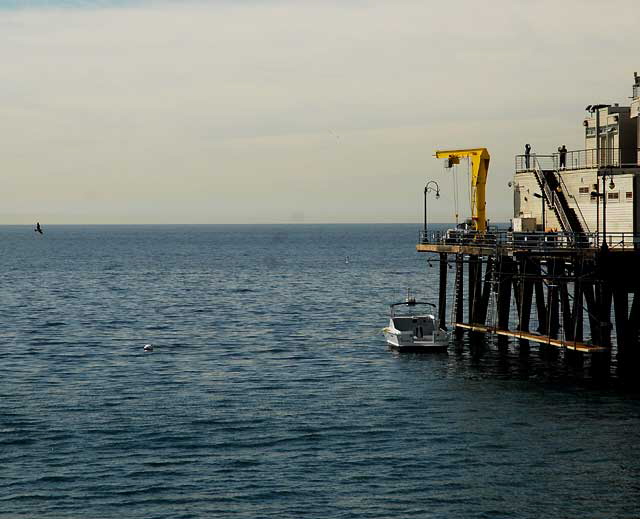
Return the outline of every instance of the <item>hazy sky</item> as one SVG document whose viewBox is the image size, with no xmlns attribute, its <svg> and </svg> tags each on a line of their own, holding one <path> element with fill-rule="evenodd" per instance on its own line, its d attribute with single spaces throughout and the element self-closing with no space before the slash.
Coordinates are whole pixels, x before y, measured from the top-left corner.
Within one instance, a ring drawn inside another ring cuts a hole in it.
<svg viewBox="0 0 640 519">
<path fill-rule="evenodd" d="M 507 184 L 513 173 L 514 157 L 528 141 L 538 153 L 551 153 L 563 142 L 570 150 L 583 148 L 582 119 L 585 105 L 597 102 L 629 102 L 634 70 L 640 71 L 639 1 L 503 1 L 229 0 L 157 2 L 0 1 L 0 84 L 1 194 L 0 223 L 176 223 L 421 222 L 425 180 L 440 181 L 443 198 L 429 200 L 432 220 L 453 221 L 452 177 L 432 155 L 435 148 L 487 146 L 492 156 L 488 185 L 488 217 L 496 221 L 510 218 L 513 196 Z M 466 185 L 466 167 L 460 169 L 460 184 Z"/>
</svg>

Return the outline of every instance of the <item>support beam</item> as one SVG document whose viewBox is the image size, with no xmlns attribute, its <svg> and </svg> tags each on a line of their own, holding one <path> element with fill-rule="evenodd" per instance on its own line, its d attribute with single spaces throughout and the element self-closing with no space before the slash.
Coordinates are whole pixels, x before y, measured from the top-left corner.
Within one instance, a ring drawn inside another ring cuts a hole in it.
<svg viewBox="0 0 640 519">
<path fill-rule="evenodd" d="M 592 343 L 600 345 L 601 343 L 600 335 L 599 311 L 597 303 L 596 305 L 595 292 L 593 283 L 583 285 L 584 300 L 585 299 L 589 323 L 589 327 Z"/>
<path fill-rule="evenodd" d="M 625 368 L 625 361 L 629 355 L 627 355 L 629 343 L 629 332 L 630 326 L 628 308 L 628 294 L 624 287 L 617 287 L 613 294 L 617 343 L 617 358 L 619 367 L 623 372 Z"/>
<path fill-rule="evenodd" d="M 572 334 L 575 341 L 583 342 L 584 338 L 583 327 L 583 315 L 584 313 L 582 280 L 583 270 L 577 261 L 574 265 L 573 301 L 572 318 L 573 316 L 573 330 Z"/>
<path fill-rule="evenodd" d="M 463 322 L 464 304 L 464 271 L 463 254 L 456 254 L 456 274 L 455 283 L 454 306 L 454 314 L 456 322 Z M 455 328 L 455 336 L 458 340 L 462 338 L 463 332 L 462 328 Z"/>
<path fill-rule="evenodd" d="M 534 285 L 536 301 L 536 306 L 538 322 L 538 333 L 546 333 L 548 328 L 547 323 L 547 314 L 543 281 L 542 278 L 542 272 L 540 264 L 538 260 L 531 260 L 531 270 L 535 277 Z"/>
<path fill-rule="evenodd" d="M 562 325 L 566 340 L 570 341 L 574 341 L 574 331 L 572 309 L 569 297 L 569 289 L 567 281 L 559 281 L 559 288 L 560 306 L 562 314 Z"/>
<path fill-rule="evenodd" d="M 491 294 L 493 289 L 492 285 L 494 273 L 494 256 L 488 256 L 486 263 L 484 277 L 484 282 L 482 288 L 480 303 L 476 305 L 476 315 L 473 322 L 480 324 L 486 324 L 488 307 Z"/>
<path fill-rule="evenodd" d="M 447 277 L 448 265 L 447 260 L 449 256 L 445 253 L 440 253 L 439 270 L 439 297 L 438 306 L 439 328 L 447 331 L 446 322 L 447 287 Z"/>
<path fill-rule="evenodd" d="M 640 325 L 640 291 L 636 290 L 634 293 L 628 320 L 627 332 L 624 350 L 625 354 L 624 364 L 625 368 L 622 373 L 625 381 L 630 380 L 637 384 L 637 374 L 640 369 L 640 345 L 639 341 Z"/>
<path fill-rule="evenodd" d="M 611 320 L 612 298 L 612 289 L 610 284 L 606 282 L 600 282 L 600 287 L 601 299 L 600 304 L 601 310 L 602 338 L 602 345 L 611 348 L 611 333 L 613 326 Z"/>
<path fill-rule="evenodd" d="M 498 329 L 503 330 L 509 330 L 509 324 L 511 297 L 511 290 L 513 274 L 513 259 L 507 256 L 501 256 L 497 259 L 498 263 L 498 295 L 497 300 L 498 322 Z M 498 340 L 499 347 L 506 347 L 508 344 L 508 339 L 506 335 L 499 335 Z"/>
<path fill-rule="evenodd" d="M 592 362 L 591 367 L 594 378 L 607 378 L 610 374 L 611 350 L 611 306 L 612 292 L 610 286 L 600 278 L 594 286 L 597 322 L 596 326 L 599 331 L 598 333 L 599 339 L 598 346 L 602 347 L 604 351 L 592 357 Z"/>
<path fill-rule="evenodd" d="M 559 264 L 559 260 L 555 259 L 549 259 L 548 264 L 547 291 L 547 335 L 553 338 L 558 338 L 559 328 L 560 328 L 559 315 L 559 282 L 557 278 L 561 275 L 561 270 Z"/>
<path fill-rule="evenodd" d="M 480 296 L 478 289 L 480 277 L 480 270 L 481 266 L 480 261 L 477 255 L 469 255 L 468 272 L 468 322 L 474 322 L 476 304 Z"/>
<path fill-rule="evenodd" d="M 520 270 L 521 280 L 519 284 L 519 316 L 518 329 L 521 331 L 529 331 L 530 320 L 533 295 L 533 280 L 527 276 L 530 267 L 527 258 L 523 258 L 520 263 Z"/>
</svg>

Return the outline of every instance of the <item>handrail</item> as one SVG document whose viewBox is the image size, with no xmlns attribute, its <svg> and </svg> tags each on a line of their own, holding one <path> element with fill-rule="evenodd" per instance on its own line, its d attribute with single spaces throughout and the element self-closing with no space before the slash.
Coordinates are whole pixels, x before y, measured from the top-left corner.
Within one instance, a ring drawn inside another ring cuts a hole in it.
<svg viewBox="0 0 640 519">
<path fill-rule="evenodd" d="M 590 232 L 579 233 L 571 232 L 518 232 L 502 230 L 481 233 L 469 230 L 450 229 L 445 231 L 420 231 L 419 238 L 419 244 L 425 245 L 429 244 L 438 245 L 465 246 L 487 248 L 495 248 L 499 247 L 524 250 L 540 251 L 558 249 L 574 249 L 578 243 L 584 244 L 580 249 L 598 249 L 604 240 L 602 233 Z M 606 232 L 606 241 L 610 250 L 629 250 L 640 249 L 640 233 L 630 232 Z"/>
<path fill-rule="evenodd" d="M 542 169 L 555 169 L 555 158 L 553 154 L 546 155 L 542 154 L 532 154 L 528 155 L 515 155 L 515 172 L 526 171 L 532 171 L 536 168 L 530 165 L 537 163 L 543 166 Z"/>
<path fill-rule="evenodd" d="M 545 162 L 542 169 L 568 170 L 587 169 L 595 169 L 599 167 L 614 167 L 618 168 L 629 167 L 640 167 L 640 160 L 639 158 L 640 148 L 604 148 L 594 149 L 568 150 L 565 155 L 565 163 L 562 168 L 560 164 L 560 153 L 556 152 L 549 155 L 539 154 L 520 154 L 515 156 L 515 172 L 533 171 L 531 166 L 533 157 L 540 158 L 544 158 Z"/>
</svg>

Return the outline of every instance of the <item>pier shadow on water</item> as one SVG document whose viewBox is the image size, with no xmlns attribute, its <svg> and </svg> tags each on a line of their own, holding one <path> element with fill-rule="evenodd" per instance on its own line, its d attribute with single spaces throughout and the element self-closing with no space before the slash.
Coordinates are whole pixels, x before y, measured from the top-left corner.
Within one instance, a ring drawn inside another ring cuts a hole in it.
<svg viewBox="0 0 640 519">
<path fill-rule="evenodd" d="M 448 361 L 448 368 L 451 372 L 464 377 L 521 381 L 528 381 L 541 386 L 549 385 L 559 388 L 564 387 L 568 389 L 579 388 L 620 392 L 629 396 L 636 395 L 640 396 L 640 382 L 636 377 L 626 374 L 620 369 L 615 359 L 615 351 L 612 359 L 593 359 L 591 355 L 578 353 L 550 346 L 512 339 L 502 342 L 495 337 L 472 337 L 465 335 L 462 339 L 456 340 L 452 339 L 448 352 L 444 354 Z"/>
</svg>

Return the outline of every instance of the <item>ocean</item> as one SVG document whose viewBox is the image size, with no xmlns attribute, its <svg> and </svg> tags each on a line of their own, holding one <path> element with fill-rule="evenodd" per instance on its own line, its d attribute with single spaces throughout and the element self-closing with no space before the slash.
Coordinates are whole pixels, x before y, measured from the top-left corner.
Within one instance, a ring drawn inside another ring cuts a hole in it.
<svg viewBox="0 0 640 519">
<path fill-rule="evenodd" d="M 402 300 L 409 286 L 419 298 L 436 301 L 438 268 L 414 250 L 420 225 L 46 226 L 42 237 L 27 226 L 0 226 L 0 518 L 9 518 L 389 518 L 640 518 L 640 399 L 611 387 L 594 386 L 582 373 L 542 356 L 536 346 L 524 357 L 515 344 L 503 353 L 490 340 L 483 346 L 451 345 L 448 354 L 398 355 L 387 350 L 381 330 L 388 322 L 388 304 Z M 154 352 L 143 352 L 144 344 L 153 344 Z"/>
</svg>

